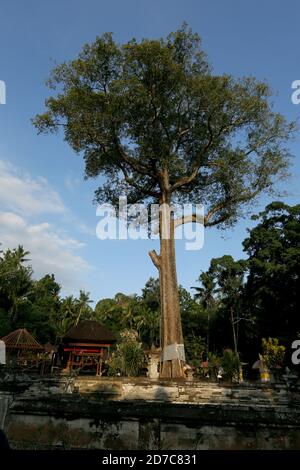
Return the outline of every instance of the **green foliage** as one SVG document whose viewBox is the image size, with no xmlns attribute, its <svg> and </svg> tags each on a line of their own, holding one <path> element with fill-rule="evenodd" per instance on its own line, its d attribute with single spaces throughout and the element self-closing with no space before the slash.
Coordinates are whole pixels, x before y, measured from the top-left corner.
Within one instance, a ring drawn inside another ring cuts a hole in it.
<svg viewBox="0 0 300 470">
<path fill-rule="evenodd" d="M 194 359 L 192 351 L 194 348 L 194 337 L 196 342 L 201 338 L 202 350 L 206 349 L 203 343 L 204 341 L 204 337 L 207 333 L 207 316 L 202 307 L 194 300 L 189 292 L 181 286 L 179 286 L 179 290 L 180 308 L 183 332 L 184 340 L 188 359 L 190 360 Z"/>
<path fill-rule="evenodd" d="M 137 310 L 137 314 L 135 318 L 135 322 L 136 328 L 139 333 L 141 340 L 146 344 L 151 347 L 152 345 L 159 346 L 160 320 L 160 309 L 152 309 L 141 303 Z"/>
<path fill-rule="evenodd" d="M 133 329 L 137 331 L 143 343 L 150 347 L 154 344 L 155 346 L 159 346 L 160 342 L 160 314 L 159 279 L 150 278 L 146 283 L 141 296 L 134 295 L 128 296 L 120 293 L 116 295 L 114 299 L 103 299 L 98 302 L 95 308 L 95 318 L 110 329 L 117 335 L 124 329 Z M 206 321 L 206 317 L 200 315 L 203 313 L 201 306 L 194 301 L 187 290 L 180 286 L 179 289 L 180 305 L 184 336 L 187 343 L 187 350 L 190 350 L 189 342 L 190 338 L 199 336 L 199 329 L 205 329 Z"/>
<path fill-rule="evenodd" d="M 5 335 L 19 327 L 25 327 L 43 344 L 49 342 L 58 343 L 69 328 L 83 319 L 93 318 L 93 310 L 90 306 L 89 294 L 81 291 L 78 299 L 71 296 L 61 299 L 60 294 L 60 285 L 56 282 L 53 274 L 48 274 L 38 280 L 32 279 L 33 272 L 27 258 L 29 254 L 20 246 L 16 249 L 0 252 L 0 337 Z"/>
<path fill-rule="evenodd" d="M 114 299 L 104 299 L 99 301 L 95 308 L 95 318 L 117 334 L 124 329 L 128 328 L 138 331 L 140 339 L 151 348 L 152 344 L 159 347 L 160 337 L 160 314 L 159 279 L 150 278 L 146 283 L 141 296 L 134 295 L 128 296 L 120 293 L 116 295 Z M 180 305 L 184 335 L 185 339 L 189 342 L 189 337 L 198 335 L 199 328 L 206 323 L 206 319 L 201 315 L 202 311 L 201 307 L 193 299 L 187 290 L 180 286 L 179 289 Z M 189 343 L 187 347 L 189 351 Z"/>
<path fill-rule="evenodd" d="M 90 293 L 82 290 L 81 289 L 79 293 L 79 297 L 76 301 L 76 305 L 77 315 L 75 321 L 76 326 L 80 321 L 85 320 L 89 320 L 93 319 L 93 310 L 90 304 L 94 302 L 90 298 Z"/>
<path fill-rule="evenodd" d="M 7 335 L 7 334 L 11 332 L 11 324 L 8 316 L 6 311 L 2 308 L 0 308 L 0 338 Z"/>
<path fill-rule="evenodd" d="M 221 366 L 223 370 L 223 376 L 225 380 L 227 380 L 234 381 L 232 380 L 238 381 L 240 375 L 241 363 L 237 354 L 231 350 L 224 350 L 223 355 L 221 359 Z"/>
<path fill-rule="evenodd" d="M 210 318 L 209 336 L 210 340 L 210 350 L 219 351 L 224 347 L 234 347 L 233 332 L 234 327 L 238 349 L 249 362 L 255 361 L 261 346 L 262 337 L 276 337 L 285 347 L 289 347 L 300 328 L 300 318 L 298 313 L 300 306 L 300 279 L 299 275 L 300 255 L 300 205 L 289 206 L 281 202 L 274 202 L 252 219 L 259 221 L 257 226 L 251 229 L 243 244 L 248 259 L 235 261 L 229 256 L 213 259 L 208 270 L 200 275 L 199 280 L 202 285 L 198 288 L 195 297 Z M 203 336 L 204 329 L 198 333 Z"/>
<path fill-rule="evenodd" d="M 27 311 L 23 312 L 23 325 L 43 344 L 49 341 L 54 344 L 56 337 L 57 319 L 60 315 L 60 285 L 56 282 L 53 274 L 51 275 L 47 275 L 39 280 L 33 282 L 33 288 L 30 297 L 30 305 Z"/>
<path fill-rule="evenodd" d="M 196 291 L 194 298 L 199 301 L 200 301 L 203 306 L 206 310 L 213 310 L 216 303 L 216 299 L 214 295 L 216 287 L 216 281 L 212 272 L 212 270 L 201 273 L 197 281 L 202 283 L 202 287 L 193 287 Z"/>
<path fill-rule="evenodd" d="M 32 271 L 31 267 L 24 264 L 28 261 L 27 257 L 29 253 L 24 250 L 23 246 L 18 246 L 18 248 L 11 250 L 10 249 L 0 253 L 0 307 L 2 307 L 8 312 L 8 320 L 13 328 L 20 326 L 21 319 L 19 314 L 22 310 L 27 308 L 30 302 L 29 297 L 33 288 L 32 275 Z"/>
<path fill-rule="evenodd" d="M 187 360 L 197 365 L 202 350 L 220 354 L 224 348 L 234 348 L 233 329 L 234 325 L 239 353 L 247 362 L 256 361 L 262 338 L 278 338 L 279 344 L 288 347 L 300 331 L 299 300 L 300 230 L 300 205 L 292 207 L 275 201 L 256 217 L 258 225 L 252 229 L 244 243 L 248 259 L 235 261 L 230 255 L 213 259 L 208 270 L 199 276 L 200 283 L 194 300 L 186 289 L 179 287 L 180 305 Z M 148 346 L 160 344 L 160 314 L 159 283 L 157 279 L 150 278 L 139 296 L 119 293 L 112 299 L 101 299 L 93 312 L 89 293 L 82 292 L 77 296 L 61 297 L 60 287 L 52 274 L 37 280 L 33 280 L 32 269 L 28 263 L 28 254 L 21 246 L 13 250 L 7 250 L 0 253 L 0 338 L 18 327 L 26 327 L 41 343 L 52 342 L 58 343 L 70 327 L 82 319 L 93 318 L 111 329 L 117 335 L 126 328 L 138 331 L 140 340 Z M 276 358 L 278 364 L 283 362 Z"/>
<path fill-rule="evenodd" d="M 195 297 L 201 304 L 207 313 L 208 317 L 208 323 L 211 323 L 210 327 L 218 327 L 220 320 L 224 321 L 231 326 L 232 338 L 230 342 L 233 346 L 236 354 L 238 350 L 238 334 L 241 320 L 248 320 L 248 315 L 244 308 L 243 302 L 244 290 L 244 278 L 248 263 L 244 260 L 235 261 L 231 256 L 226 255 L 220 258 L 212 258 L 208 272 L 204 272 L 199 276 L 199 280 L 202 284 L 201 288 L 194 288 L 198 291 Z"/>
<path fill-rule="evenodd" d="M 133 330 L 125 330 L 120 333 L 120 340 L 110 358 L 108 362 L 109 368 L 108 375 L 116 375 L 119 373 L 123 376 L 137 376 L 141 370 L 143 366 L 145 360 L 141 342 L 139 342 L 138 337 L 138 333 Z"/>
<path fill-rule="evenodd" d="M 109 32 L 97 38 L 94 43 L 85 45 L 77 58 L 54 67 L 48 83 L 53 93 L 46 101 L 46 110 L 32 121 L 40 133 L 63 131 L 65 139 L 74 151 L 84 156 L 86 178 L 101 177 L 102 185 L 95 191 L 96 202 L 114 204 L 118 209 L 119 195 L 126 195 L 128 203 L 144 202 L 193 203 L 197 200 L 206 206 L 204 225 L 221 227 L 234 224 L 248 203 L 265 191 L 270 191 L 278 178 L 285 176 L 290 156 L 286 145 L 295 129 L 295 124 L 286 122 L 283 116 L 274 112 L 270 103 L 271 92 L 267 84 L 250 77 L 236 79 L 229 75 L 213 75 L 201 46 L 200 38 L 184 24 L 180 29 L 161 39 L 143 39 L 140 43 L 134 39 L 123 45 L 117 44 Z M 234 348 L 238 350 L 238 324 L 241 318 L 240 311 L 242 276 L 241 267 L 227 257 L 223 257 L 222 265 L 214 266 L 222 293 L 221 299 L 224 317 L 230 318 Z M 136 328 L 134 317 L 143 319 L 143 334 L 150 341 L 157 337 L 157 325 L 155 321 L 155 335 L 149 327 L 156 309 L 148 305 L 141 315 L 139 300 L 126 300 L 125 305 L 116 298 L 108 315 L 99 305 L 97 316 L 105 317 L 108 324 L 117 329 L 125 317 L 131 328 Z M 200 308 L 189 302 L 190 319 L 194 322 L 193 333 L 201 335 L 196 323 L 204 318 Z M 210 313 L 206 315 L 207 344 L 209 344 Z M 183 315 L 185 336 L 188 328 L 187 316 Z M 213 303 L 206 307 L 204 298 L 202 307 L 212 309 Z"/>
<path fill-rule="evenodd" d="M 205 341 L 202 337 L 198 337 L 192 334 L 185 336 L 185 348 L 187 363 L 196 367 L 199 367 L 201 360 L 202 354 L 205 350 L 206 346 Z"/>
<path fill-rule="evenodd" d="M 290 343 L 294 339 L 296 332 L 300 330 L 300 319 L 299 315 L 300 301 L 300 279 L 299 275 L 300 257 L 300 205 L 289 206 L 281 202 L 274 202 L 256 217 L 259 221 L 257 226 L 249 232 L 249 237 L 243 242 L 244 248 L 249 257 L 249 274 L 246 286 L 246 295 L 256 321 L 256 329 L 265 337 L 276 337 L 286 344 Z"/>
<path fill-rule="evenodd" d="M 142 298 L 145 303 L 146 306 L 152 310 L 158 311 L 160 308 L 160 290 L 159 279 L 150 277 L 148 281 L 146 282 L 145 286 L 142 290 Z"/>
<path fill-rule="evenodd" d="M 218 373 L 221 366 L 221 364 L 222 360 L 220 356 L 211 352 L 209 352 L 208 355 L 208 364 L 209 376 L 213 378 L 215 380 L 217 380 Z"/>
<path fill-rule="evenodd" d="M 275 368 L 282 367 L 284 362 L 285 352 L 285 348 L 283 345 L 279 345 L 279 341 L 278 338 L 262 338 L 262 353 L 263 359 L 265 363 L 268 368 Z"/>
<path fill-rule="evenodd" d="M 156 296 L 156 292 L 153 293 L 149 287 L 152 280 L 150 279 L 145 288 L 141 297 L 135 295 L 127 296 L 121 293 L 116 294 L 115 299 L 104 299 L 98 302 L 95 308 L 95 318 L 114 332 L 118 336 L 120 332 L 125 329 L 132 329 L 137 330 L 142 341 L 150 347 L 154 344 L 158 346 L 159 342 L 160 314 L 159 305 Z"/>
<path fill-rule="evenodd" d="M 56 341 L 59 342 L 70 327 L 77 325 L 80 321 L 85 320 L 94 319 L 94 314 L 93 310 L 89 305 L 92 301 L 89 296 L 89 293 L 80 290 L 79 298 L 75 298 L 71 295 L 66 297 L 60 301 L 60 308 L 52 318 L 52 322 L 55 328 L 56 337 Z"/>
<path fill-rule="evenodd" d="M 75 151 L 83 153 L 86 177 L 104 176 L 104 183 L 96 192 L 96 201 L 117 204 L 120 193 L 126 193 L 129 202 L 158 200 L 165 188 L 161 174 L 168 175 L 169 189 L 173 201 L 195 201 L 196 197 L 205 204 L 207 211 L 205 224 L 209 226 L 235 222 L 243 206 L 264 190 L 269 190 L 276 177 L 284 174 L 289 158 L 285 145 L 295 127 L 294 123 L 288 124 L 281 115 L 273 112 L 269 102 L 271 93 L 267 84 L 250 77 L 235 79 L 228 75 L 212 75 L 199 37 L 185 25 L 164 39 L 144 39 L 139 43 L 134 39 L 123 45 L 117 44 L 109 32 L 97 38 L 94 43 L 85 45 L 77 59 L 55 66 L 48 83 L 54 94 L 46 100 L 46 111 L 32 120 L 39 132 L 53 132 L 63 129 L 65 139 Z"/>
</svg>

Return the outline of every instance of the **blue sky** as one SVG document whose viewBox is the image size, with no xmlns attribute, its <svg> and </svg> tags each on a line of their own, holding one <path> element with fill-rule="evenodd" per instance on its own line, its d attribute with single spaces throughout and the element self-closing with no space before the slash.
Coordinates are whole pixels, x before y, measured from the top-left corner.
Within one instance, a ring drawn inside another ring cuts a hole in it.
<svg viewBox="0 0 300 470">
<path fill-rule="evenodd" d="M 300 42 L 300 3 L 296 0 L 279 1 L 201 0 L 109 0 L 56 0 L 48 1 L 28 0 L 24 2 L 13 0 L 2 0 L 0 8 L 0 79 L 5 81 L 7 89 L 7 104 L 0 106 L 0 240 L 4 248 L 22 244 L 31 252 L 31 261 L 37 277 L 53 271 L 63 288 L 63 294 L 77 293 L 80 288 L 88 290 L 95 301 L 121 291 L 127 293 L 139 292 L 150 276 L 156 276 L 156 271 L 147 254 L 150 249 L 157 248 L 157 242 L 151 240 L 129 241 L 101 241 L 96 238 L 95 231 L 97 223 L 96 208 L 92 203 L 97 181 L 83 181 L 83 159 L 71 151 L 61 136 L 38 136 L 30 121 L 33 116 L 43 110 L 43 104 L 48 91 L 44 83 L 54 64 L 76 57 L 84 43 L 93 41 L 97 35 L 111 31 L 118 42 L 125 42 L 134 37 L 161 37 L 176 29 L 185 21 L 201 35 L 204 48 L 216 74 L 227 73 L 237 76 L 252 75 L 268 81 L 275 93 L 274 108 L 291 120 L 299 119 L 300 107 L 291 103 L 291 83 L 300 78 L 299 46 Z M 193 285 L 201 270 L 207 269 L 211 258 L 231 253 L 236 258 L 243 256 L 241 243 L 251 222 L 246 218 L 238 223 L 233 230 L 222 232 L 216 229 L 206 231 L 204 248 L 199 251 L 185 251 L 183 242 L 177 242 L 178 281 L 187 288 Z M 299 134 L 289 147 L 295 156 L 291 178 L 283 187 L 290 193 L 284 200 L 291 204 L 299 203 Z M 262 209 L 269 200 L 263 196 L 256 210 Z"/>
</svg>

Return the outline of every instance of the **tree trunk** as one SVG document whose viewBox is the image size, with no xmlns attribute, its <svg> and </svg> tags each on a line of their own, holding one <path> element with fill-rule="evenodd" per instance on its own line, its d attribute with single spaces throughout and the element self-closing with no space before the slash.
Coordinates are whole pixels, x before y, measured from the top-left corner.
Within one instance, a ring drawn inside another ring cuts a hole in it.
<svg viewBox="0 0 300 470">
<path fill-rule="evenodd" d="M 174 230 L 174 223 L 172 215 L 170 213 L 170 203 L 167 199 L 161 206 L 159 219 L 160 231 L 160 253 L 159 257 L 155 252 L 150 252 L 151 259 L 159 270 L 161 310 L 161 333 L 162 361 L 160 375 L 161 378 L 179 378 L 184 377 L 183 367 L 184 357 L 184 353 L 183 338 L 181 322 L 179 298 L 176 269 Z"/>
</svg>

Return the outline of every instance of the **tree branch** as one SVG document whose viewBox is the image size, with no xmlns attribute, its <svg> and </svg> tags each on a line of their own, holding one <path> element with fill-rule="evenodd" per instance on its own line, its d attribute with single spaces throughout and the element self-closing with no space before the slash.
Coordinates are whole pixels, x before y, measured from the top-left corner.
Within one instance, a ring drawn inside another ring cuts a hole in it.
<svg viewBox="0 0 300 470">
<path fill-rule="evenodd" d="M 258 189 L 246 195 L 233 199 L 227 198 L 229 199 L 225 200 L 216 206 L 211 209 L 207 214 L 204 219 L 204 223 L 206 227 L 211 227 L 219 224 L 226 221 L 229 218 L 227 214 L 226 215 L 222 215 L 212 222 L 209 222 L 212 217 L 216 214 L 223 209 L 225 209 L 230 205 L 234 204 L 234 205 L 249 201 L 259 194 L 260 190 L 259 187 Z"/>
<path fill-rule="evenodd" d="M 176 229 L 178 226 L 193 222 L 196 223 L 204 224 L 204 217 L 196 214 L 192 214 L 190 215 L 184 216 L 174 220 L 174 228 Z"/>
<path fill-rule="evenodd" d="M 211 116 L 209 116 L 207 122 L 207 128 L 209 135 L 209 139 L 202 152 L 201 156 L 202 158 L 211 146 L 213 140 L 219 138 L 222 133 L 226 133 L 231 129 L 247 123 L 250 120 L 235 120 L 237 121 L 232 120 L 228 126 L 222 126 L 216 134 L 215 136 L 214 136 L 210 122 L 211 120 Z M 172 192 L 179 188 L 192 182 L 196 177 L 201 166 L 201 162 L 194 165 L 192 173 L 188 176 L 183 177 L 174 184 L 171 188 L 171 192 Z M 183 135 L 191 130 L 190 127 L 189 129 L 185 129 L 179 134 L 179 138 L 178 142 L 180 142 L 181 135 Z M 266 141 L 270 140 L 269 137 Z M 249 151 L 246 155 L 251 152 Z M 179 144 L 177 148 L 178 151 Z"/>
<path fill-rule="evenodd" d="M 170 191 L 173 192 L 177 190 L 179 188 L 190 183 L 195 179 L 197 175 L 201 165 L 201 161 L 199 156 L 199 162 L 195 164 L 194 164 L 192 172 L 189 176 L 185 176 L 180 179 L 171 187 Z M 210 117 L 209 117 L 207 122 L 207 126 L 209 134 L 209 139 L 203 150 L 202 154 L 201 152 L 201 157 L 203 157 L 211 145 L 214 137 L 210 123 Z"/>
<path fill-rule="evenodd" d="M 151 196 L 155 198 L 157 198 L 159 197 L 159 193 L 149 188 L 139 186 L 134 180 L 133 178 L 129 176 L 127 171 L 124 167 L 124 166 L 120 164 L 119 167 L 123 173 L 125 181 L 131 186 L 132 186 L 140 192 L 146 195 Z"/>
<path fill-rule="evenodd" d="M 140 174 L 147 175 L 151 174 L 154 176 L 158 176 L 153 174 L 152 170 L 153 169 L 147 166 L 143 165 L 142 165 L 133 157 L 132 157 L 125 152 L 124 151 L 121 145 L 119 144 L 118 139 L 115 134 L 114 139 L 114 143 L 119 154 L 122 160 L 127 163 L 130 167 Z"/>
<path fill-rule="evenodd" d="M 256 152 L 257 152 L 258 149 L 270 141 L 274 138 L 276 138 L 276 134 L 270 134 L 269 136 L 257 142 L 256 144 L 251 146 L 250 143 L 247 151 L 245 148 L 245 156 L 249 156 L 251 153 Z"/>
<path fill-rule="evenodd" d="M 229 203 L 229 201 L 223 201 L 222 203 L 214 207 L 209 211 L 205 217 L 205 225 L 207 225 L 209 221 L 213 216 L 214 215 L 221 210 L 225 208 Z"/>
<path fill-rule="evenodd" d="M 155 250 L 151 250 L 153 251 L 149 251 L 149 255 L 153 263 L 159 271 L 160 267 L 160 256 L 158 255 L 157 254 Z"/>
<path fill-rule="evenodd" d="M 186 128 L 188 129 L 185 129 L 178 133 L 177 140 L 176 149 L 175 147 L 175 152 L 177 152 L 178 151 L 182 141 L 182 137 L 186 134 L 192 129 L 190 128 Z"/>
</svg>

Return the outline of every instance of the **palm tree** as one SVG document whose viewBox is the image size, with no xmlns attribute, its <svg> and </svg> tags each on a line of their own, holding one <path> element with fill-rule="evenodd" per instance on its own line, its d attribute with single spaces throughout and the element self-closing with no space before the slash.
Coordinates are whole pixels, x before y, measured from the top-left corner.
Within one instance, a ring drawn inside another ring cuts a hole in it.
<svg viewBox="0 0 300 470">
<path fill-rule="evenodd" d="M 202 287 L 191 287 L 197 292 L 194 296 L 195 300 L 200 301 L 207 313 L 207 352 L 209 350 L 210 317 L 216 305 L 215 292 L 216 294 L 216 283 L 213 275 L 209 272 L 202 272 L 198 279 L 198 281 L 202 283 Z"/>
<path fill-rule="evenodd" d="M 77 314 L 75 322 L 75 326 L 76 324 L 77 326 L 80 320 L 83 315 L 90 317 L 93 312 L 93 309 L 91 308 L 89 304 L 94 302 L 90 298 L 90 294 L 91 293 L 80 290 L 79 300 L 78 298 L 76 301 L 76 306 Z"/>
<path fill-rule="evenodd" d="M 53 319 L 53 325 L 55 329 L 56 335 L 56 339 L 59 343 L 62 338 L 68 330 L 74 323 L 74 319 L 76 311 L 76 299 L 71 295 L 66 297 L 62 300 L 60 304 L 60 308 L 58 314 L 59 316 Z"/>
<path fill-rule="evenodd" d="M 158 309 L 155 310 L 150 308 L 145 305 L 140 305 L 139 310 L 137 314 L 135 319 L 136 323 L 136 328 L 139 333 L 141 338 L 144 340 L 151 346 L 159 341 L 160 331 L 160 310 Z"/>
<path fill-rule="evenodd" d="M 64 314 L 65 317 L 71 319 L 73 319 L 74 318 L 76 306 L 75 307 L 76 299 L 74 299 L 73 295 L 71 295 L 66 297 L 62 300 L 61 309 Z"/>
<path fill-rule="evenodd" d="M 29 302 L 29 297 L 32 292 L 32 270 L 31 266 L 24 266 L 24 263 L 28 261 L 27 255 L 28 257 L 29 252 L 25 251 L 23 247 L 19 245 L 16 249 L 12 250 L 8 249 L 5 252 L 1 251 L 0 264 L 0 276 L 1 282 L 0 289 L 8 301 L 8 312 L 13 326 L 17 326 L 18 320 L 19 308 Z"/>
<path fill-rule="evenodd" d="M 18 245 L 18 246 L 14 251 L 13 249 L 13 254 L 17 265 L 20 266 L 24 263 L 30 261 L 28 260 L 30 259 L 26 258 L 30 253 L 29 251 L 25 251 L 23 246 L 22 245 Z"/>
</svg>

